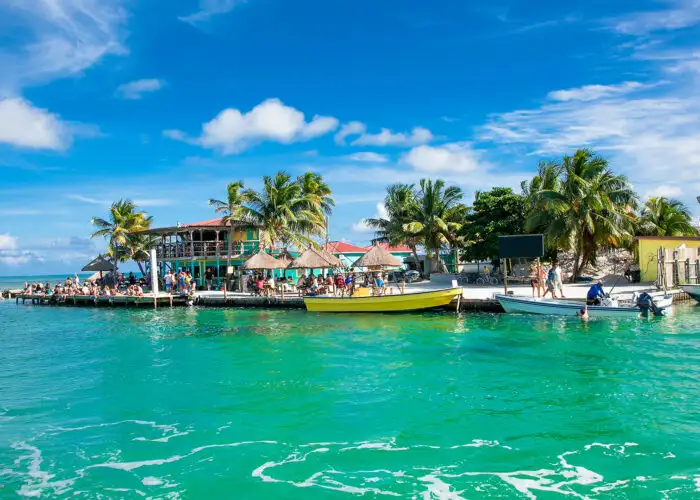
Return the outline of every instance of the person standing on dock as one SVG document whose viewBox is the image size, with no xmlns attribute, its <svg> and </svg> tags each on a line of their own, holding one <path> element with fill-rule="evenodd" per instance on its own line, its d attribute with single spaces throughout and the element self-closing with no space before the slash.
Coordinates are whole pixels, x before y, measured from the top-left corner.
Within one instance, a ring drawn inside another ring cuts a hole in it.
<svg viewBox="0 0 700 500">
<path fill-rule="evenodd" d="M 212 267 L 211 269 L 210 267 L 206 269 L 205 276 L 205 281 L 206 289 L 211 292 L 213 280 L 213 274 Z"/>
<path fill-rule="evenodd" d="M 553 261 L 553 271 L 554 273 L 553 278 L 553 282 L 555 293 L 559 294 L 559 298 L 565 298 L 563 289 L 562 270 L 559 261 Z"/>
</svg>

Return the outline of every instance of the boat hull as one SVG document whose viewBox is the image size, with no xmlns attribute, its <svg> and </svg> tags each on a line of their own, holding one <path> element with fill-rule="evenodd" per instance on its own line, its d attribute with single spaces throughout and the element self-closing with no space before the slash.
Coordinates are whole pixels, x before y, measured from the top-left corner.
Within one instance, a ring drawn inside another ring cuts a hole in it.
<svg viewBox="0 0 700 500">
<path fill-rule="evenodd" d="M 534 299 L 523 297 L 517 297 L 501 295 L 497 295 L 496 298 L 507 313 L 519 313 L 562 316 L 571 316 L 575 317 L 586 304 L 553 299 Z M 590 318 L 600 317 L 615 318 L 635 318 L 640 316 L 640 309 L 636 308 L 618 307 L 588 306 L 588 314 Z"/>
<path fill-rule="evenodd" d="M 377 312 L 413 312 L 445 307 L 457 296 L 462 293 L 461 288 L 454 288 L 423 292 L 394 295 L 349 298 L 331 297 L 308 297 L 303 300 L 309 312 L 341 313 L 350 312 L 356 313 Z"/>
<path fill-rule="evenodd" d="M 681 285 L 680 288 L 694 299 L 699 302 L 700 302 L 700 285 Z"/>
</svg>

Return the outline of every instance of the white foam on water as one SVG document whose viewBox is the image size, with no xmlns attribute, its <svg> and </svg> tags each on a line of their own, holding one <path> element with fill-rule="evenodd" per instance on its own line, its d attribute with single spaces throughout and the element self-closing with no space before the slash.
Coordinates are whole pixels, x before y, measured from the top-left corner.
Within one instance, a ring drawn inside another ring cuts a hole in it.
<svg viewBox="0 0 700 500">
<path fill-rule="evenodd" d="M 221 448 L 229 448 L 252 444 L 277 444 L 277 441 L 246 441 L 244 442 L 239 442 L 219 444 L 206 445 L 194 448 L 189 452 L 183 455 L 174 455 L 167 458 L 128 462 L 108 462 L 89 465 L 84 469 L 101 468 L 108 468 L 128 471 L 132 471 L 142 467 L 157 466 L 175 462 L 194 455 L 208 449 Z"/>
<path fill-rule="evenodd" d="M 142 479 L 142 484 L 145 486 L 158 486 L 164 484 L 163 480 L 160 479 L 152 476 L 149 476 Z"/>
<path fill-rule="evenodd" d="M 453 488 L 435 475 L 427 475 L 418 478 L 419 481 L 426 483 L 427 489 L 422 496 L 424 500 L 440 499 L 441 500 L 464 500 L 464 497 L 460 496 L 463 491 L 453 491 Z"/>
<path fill-rule="evenodd" d="M 27 451 L 30 453 L 20 457 L 14 461 L 15 465 L 20 465 L 24 461 L 29 461 L 26 475 L 29 479 L 17 491 L 17 495 L 28 497 L 40 497 L 45 490 L 50 489 L 57 495 L 67 492 L 76 479 L 69 479 L 57 481 L 51 481 L 56 476 L 40 469 L 43 462 L 42 454 L 40 449 L 23 441 L 11 444 L 12 449 Z"/>
<path fill-rule="evenodd" d="M 619 487 L 625 487 L 629 484 L 630 480 L 618 480 L 611 483 L 596 487 L 591 490 L 594 493 L 607 492 L 618 488 Z"/>
<path fill-rule="evenodd" d="M 339 451 L 342 452 L 354 450 L 371 450 L 394 451 L 406 451 L 410 449 L 406 447 L 396 447 L 395 438 L 391 438 L 386 441 L 371 442 L 373 441 L 365 441 L 356 443 L 352 446 L 345 447 L 340 449 Z"/>
</svg>

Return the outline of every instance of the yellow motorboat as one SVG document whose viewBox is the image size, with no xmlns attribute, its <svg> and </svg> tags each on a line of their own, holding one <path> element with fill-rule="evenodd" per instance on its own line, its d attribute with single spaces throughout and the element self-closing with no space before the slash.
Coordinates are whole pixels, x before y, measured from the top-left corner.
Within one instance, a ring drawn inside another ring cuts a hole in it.
<svg viewBox="0 0 700 500">
<path fill-rule="evenodd" d="M 313 312 L 402 312 L 419 311 L 443 307 L 448 305 L 456 297 L 462 293 L 462 288 L 450 288 L 430 291 L 392 295 L 357 297 L 337 297 L 331 296 L 305 297 L 304 302 L 308 311 Z"/>
</svg>

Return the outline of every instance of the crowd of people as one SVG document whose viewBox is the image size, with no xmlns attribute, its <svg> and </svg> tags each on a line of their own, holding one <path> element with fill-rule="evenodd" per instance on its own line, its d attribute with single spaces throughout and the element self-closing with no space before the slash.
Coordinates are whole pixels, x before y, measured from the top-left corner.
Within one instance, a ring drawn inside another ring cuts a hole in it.
<svg viewBox="0 0 700 500">
<path fill-rule="evenodd" d="M 182 268 L 180 271 L 174 271 L 168 270 L 163 278 L 163 289 L 168 293 L 193 294 L 197 289 L 197 283 L 191 272 Z"/>
<path fill-rule="evenodd" d="M 243 289 L 255 295 L 264 296 L 271 296 L 280 292 L 289 293 L 298 293 L 302 296 L 331 295 L 340 297 L 351 296 L 355 293 L 356 287 L 368 287 L 373 286 L 375 295 L 384 295 L 387 289 L 383 275 L 379 273 L 358 275 L 355 271 L 346 273 L 329 271 L 326 276 L 317 276 L 313 274 L 302 274 L 296 281 L 291 277 L 282 277 L 276 278 L 270 273 L 257 272 L 251 275 L 243 275 Z"/>
<path fill-rule="evenodd" d="M 54 285 L 48 282 L 44 283 L 25 283 L 24 290 L 24 294 L 31 295 L 60 296 L 60 297 L 77 296 L 107 297 L 112 296 L 133 296 L 140 297 L 144 296 L 144 290 L 140 283 L 133 278 L 133 273 L 128 280 L 124 279 L 124 275 L 116 276 L 111 283 L 108 279 L 88 280 L 81 283 L 77 274 L 72 277 L 67 277 L 65 281 L 59 282 Z M 120 290 L 120 282 L 127 286 L 124 290 Z"/>
</svg>

